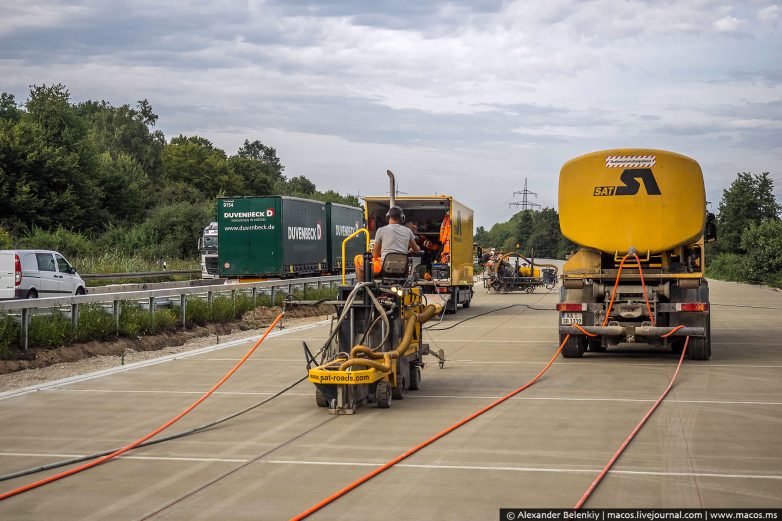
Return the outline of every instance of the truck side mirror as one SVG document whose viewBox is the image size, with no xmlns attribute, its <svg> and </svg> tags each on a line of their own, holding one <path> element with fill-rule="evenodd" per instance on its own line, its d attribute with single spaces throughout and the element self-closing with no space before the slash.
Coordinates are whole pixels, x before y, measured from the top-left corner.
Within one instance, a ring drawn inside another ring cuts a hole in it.
<svg viewBox="0 0 782 521">
<path fill-rule="evenodd" d="M 704 232 L 704 242 L 713 242 L 717 240 L 717 235 L 716 218 L 713 213 L 707 213 L 706 222 Z"/>
</svg>

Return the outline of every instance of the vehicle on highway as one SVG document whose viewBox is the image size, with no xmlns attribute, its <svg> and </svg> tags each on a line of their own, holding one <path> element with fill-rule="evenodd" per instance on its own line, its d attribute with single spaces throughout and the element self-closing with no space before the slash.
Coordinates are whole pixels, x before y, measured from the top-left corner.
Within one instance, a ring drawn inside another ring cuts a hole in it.
<svg viewBox="0 0 782 521">
<path fill-rule="evenodd" d="M 206 277 L 219 277 L 242 281 L 334 274 L 342 271 L 342 241 L 363 226 L 363 214 L 360 208 L 339 204 L 285 196 L 221 198 L 217 199 L 217 222 L 206 227 L 199 243 L 202 255 L 202 274 Z M 354 271 L 353 257 L 364 251 L 362 240 L 356 239 L 346 244 L 346 271 Z"/>
<path fill-rule="evenodd" d="M 0 299 L 52 297 L 67 295 L 82 295 L 86 293 L 86 284 L 67 260 L 59 252 L 48 250 L 0 250 Z"/>
<path fill-rule="evenodd" d="M 199 239 L 198 243 L 198 247 L 200 255 L 202 278 L 215 278 L 219 277 L 218 262 L 218 226 L 217 222 L 210 222 L 203 230 L 202 235 Z"/>
</svg>

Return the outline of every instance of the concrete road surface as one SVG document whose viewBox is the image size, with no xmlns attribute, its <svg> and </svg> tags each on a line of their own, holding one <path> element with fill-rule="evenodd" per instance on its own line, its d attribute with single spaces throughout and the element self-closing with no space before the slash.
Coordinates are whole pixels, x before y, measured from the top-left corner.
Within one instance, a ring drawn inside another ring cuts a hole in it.
<svg viewBox="0 0 782 521">
<path fill-rule="evenodd" d="M 472 308 L 447 317 L 439 327 L 510 304 L 520 305 L 468 321 L 448 330 L 428 332 L 430 345 L 444 349 L 449 359 L 443 370 L 432 359 L 424 371 L 422 387 L 384 411 L 368 406 L 353 416 L 333 416 L 315 406 L 312 385 L 305 382 L 275 400 L 223 425 L 185 438 L 133 451 L 120 459 L 0 503 L 0 520 L 286 520 L 395 456 L 527 381 L 546 363 L 557 347 L 557 314 L 552 310 L 559 293 L 488 295 L 478 286 Z M 375 519 L 426 520 L 497 519 L 499 507 L 571 507 L 670 380 L 677 361 L 668 351 L 637 348 L 558 361 L 538 384 L 433 444 L 312 516 L 316 520 Z M 588 502 L 589 507 L 782 507 L 782 293 L 762 288 L 712 281 L 713 358 L 707 362 L 686 361 L 676 386 Z M 248 348 L 245 344 L 0 400 L 0 474 L 122 445 L 151 430 L 188 405 L 225 373 Z M 318 347 L 329 327 L 321 326 L 271 338 L 218 393 L 171 429 L 175 431 L 196 426 L 258 402 L 304 375 L 301 340 Z M 52 472 L 0 483 L 1 492 Z"/>
</svg>

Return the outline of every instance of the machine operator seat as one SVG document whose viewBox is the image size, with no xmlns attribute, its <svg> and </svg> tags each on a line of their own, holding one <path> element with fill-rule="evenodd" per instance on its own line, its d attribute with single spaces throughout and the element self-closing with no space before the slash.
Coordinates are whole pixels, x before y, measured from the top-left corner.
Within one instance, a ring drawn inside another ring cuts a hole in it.
<svg viewBox="0 0 782 521">
<path fill-rule="evenodd" d="M 408 274 L 408 258 L 407 254 L 401 253 L 387 253 L 384 259 L 378 278 L 386 280 L 403 280 L 407 278 Z"/>
</svg>

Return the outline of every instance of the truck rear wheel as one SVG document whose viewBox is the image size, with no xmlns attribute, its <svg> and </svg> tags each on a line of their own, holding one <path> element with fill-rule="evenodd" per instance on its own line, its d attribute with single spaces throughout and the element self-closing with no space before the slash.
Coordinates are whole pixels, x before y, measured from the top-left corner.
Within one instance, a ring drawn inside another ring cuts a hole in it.
<svg viewBox="0 0 782 521">
<path fill-rule="evenodd" d="M 564 358 L 578 358 L 582 357 L 587 348 L 587 338 L 583 335 L 575 335 L 571 334 L 565 343 L 561 353 Z M 564 340 L 564 336 L 562 336 L 560 341 Z"/>
<path fill-rule="evenodd" d="M 710 316 L 706 316 L 705 337 L 690 337 L 687 349 L 689 359 L 694 360 L 709 360 L 711 356 L 711 345 L 710 322 Z"/>
</svg>

